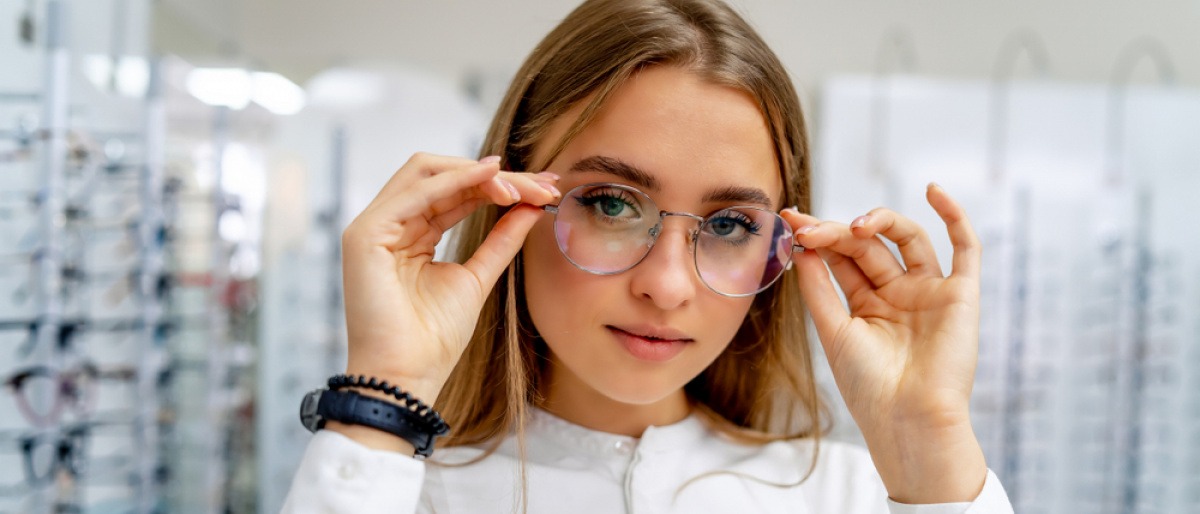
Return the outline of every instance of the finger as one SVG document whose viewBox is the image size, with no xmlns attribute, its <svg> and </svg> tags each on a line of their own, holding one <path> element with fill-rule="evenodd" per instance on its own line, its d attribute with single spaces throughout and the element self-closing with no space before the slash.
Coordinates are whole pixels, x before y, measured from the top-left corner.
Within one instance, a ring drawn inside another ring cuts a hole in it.
<svg viewBox="0 0 1200 514">
<path fill-rule="evenodd" d="M 518 190 L 509 182 L 502 178 L 498 174 L 489 180 L 479 185 L 476 190 L 464 193 L 474 197 L 486 198 L 500 205 L 508 205 L 520 201 L 520 195 Z"/>
<path fill-rule="evenodd" d="M 448 223 L 447 227 L 452 226 L 481 205 L 491 203 L 504 206 L 511 205 L 520 200 L 520 195 L 512 184 L 497 175 L 473 187 L 469 187 L 454 194 L 436 200 L 431 203 L 428 208 L 431 223 L 436 219 L 442 220 L 438 223 Z M 445 221 L 454 218 L 459 218 L 451 222 Z"/>
<path fill-rule="evenodd" d="M 807 250 L 794 255 L 798 273 L 798 282 L 805 302 L 811 315 L 821 342 L 831 359 L 837 353 L 832 346 L 840 329 L 850 320 L 850 315 L 842 303 L 835 290 L 824 262 L 814 250 Z"/>
<path fill-rule="evenodd" d="M 862 295 L 874 291 L 875 287 L 855 261 L 845 256 L 827 249 L 814 249 L 819 257 L 824 261 L 843 292 L 846 299 L 852 306 L 858 304 L 857 300 Z"/>
<path fill-rule="evenodd" d="M 526 205 L 518 205 L 501 217 L 475 252 L 463 265 L 477 277 L 482 291 L 489 291 L 495 284 L 499 276 L 520 250 L 528 233 L 540 218 L 543 211 L 535 207 Z"/>
<path fill-rule="evenodd" d="M 821 220 L 809 214 L 801 213 L 794 207 L 789 207 L 782 210 L 780 214 L 793 230 L 794 232 L 804 227 L 812 225 L 817 225 Z"/>
<path fill-rule="evenodd" d="M 360 242 L 369 246 L 380 245 L 392 252 L 405 251 L 407 255 L 432 257 L 432 250 L 449 226 L 446 219 L 436 222 L 431 221 L 439 216 L 438 210 L 444 213 L 453 209 L 452 205 L 460 205 L 471 200 L 470 191 L 480 184 L 489 181 L 499 171 L 496 163 L 474 165 L 467 168 L 447 171 L 413 184 L 409 191 L 395 197 L 377 196 L 350 225 L 343 237 L 344 245 Z M 504 200 L 508 202 L 508 195 L 504 194 Z"/>
<path fill-rule="evenodd" d="M 396 172 L 380 190 L 376 197 L 389 197 L 401 194 L 412 184 L 423 178 L 431 177 L 445 171 L 470 167 L 483 162 L 460 157 L 445 156 L 419 152 L 412 155 L 408 161 Z"/>
<path fill-rule="evenodd" d="M 486 199 L 478 198 L 474 198 L 463 202 L 459 202 L 451 209 L 436 215 L 429 219 L 430 225 L 439 232 L 443 233 L 453 227 L 479 208 L 487 203 Z"/>
<path fill-rule="evenodd" d="M 552 202 L 561 197 L 561 193 L 554 185 L 558 179 L 558 175 L 548 172 L 535 174 L 526 172 L 507 172 L 501 171 L 498 178 L 512 185 L 519 195 L 520 201 L 536 205 L 542 205 Z"/>
<path fill-rule="evenodd" d="M 875 208 L 866 215 L 855 219 L 850 226 L 852 233 L 859 238 L 866 239 L 881 235 L 895 243 L 904 261 L 904 266 L 909 274 L 942 277 L 943 273 L 928 235 L 922 227 L 914 221 L 887 208 Z"/>
<path fill-rule="evenodd" d="M 806 248 L 818 249 L 825 248 L 851 259 L 876 287 L 880 287 L 905 274 L 905 270 L 882 241 L 877 236 L 864 239 L 855 236 L 847 225 L 834 222 L 824 221 L 807 230 L 797 230 L 797 241 Z"/>
<path fill-rule="evenodd" d="M 428 213 L 436 215 L 452 209 L 451 205 L 455 205 L 476 198 L 485 198 L 501 205 L 509 205 L 515 202 L 509 192 L 496 192 L 494 188 L 480 187 L 494 179 L 499 171 L 497 163 L 483 163 L 463 168 L 445 171 L 415 183 L 393 203 L 398 210 L 392 219 L 404 219 Z"/>
<path fill-rule="evenodd" d="M 854 261 L 842 255 L 827 249 L 819 249 L 817 254 L 826 264 L 841 288 L 846 298 L 854 304 L 852 300 L 865 292 L 874 291 L 874 286 Z M 781 211 L 781 216 L 792 226 L 798 227 L 794 234 L 794 240 L 799 240 L 804 235 L 814 230 L 821 220 L 813 216 L 801 213 L 792 207 Z"/>
<path fill-rule="evenodd" d="M 967 217 L 965 210 L 955 201 L 937 184 L 931 183 L 927 189 L 927 200 L 946 224 L 949 237 L 953 247 L 952 274 L 978 279 L 980 274 L 980 264 L 982 252 L 981 244 Z"/>
<path fill-rule="evenodd" d="M 397 223 L 404 224 L 406 220 L 418 217 L 429 217 L 448 210 L 474 196 L 480 196 L 480 192 L 476 187 L 492 179 L 499 171 L 496 163 L 476 163 L 470 166 L 448 170 L 431 177 L 405 186 L 405 190 L 392 194 L 379 193 L 358 216 L 353 224 L 377 226 L 381 223 L 390 224 Z M 508 193 L 491 193 L 499 202 L 510 203 Z"/>
<path fill-rule="evenodd" d="M 559 176 L 549 173 L 538 174 L 507 172 L 500 172 L 492 180 L 484 182 L 472 191 L 465 193 L 462 197 L 454 196 L 434 202 L 431 207 L 434 218 L 439 225 L 452 226 L 483 204 L 485 200 L 501 205 L 510 205 L 518 201 L 535 205 L 544 205 L 560 198 L 561 194 L 553 184 Z"/>
</svg>

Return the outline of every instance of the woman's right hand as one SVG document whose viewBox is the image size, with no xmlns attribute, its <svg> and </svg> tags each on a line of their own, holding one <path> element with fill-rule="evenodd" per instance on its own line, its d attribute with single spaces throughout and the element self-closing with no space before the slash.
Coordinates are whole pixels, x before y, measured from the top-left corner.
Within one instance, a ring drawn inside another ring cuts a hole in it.
<svg viewBox="0 0 1200 514">
<path fill-rule="evenodd" d="M 561 195 L 554 186 L 559 177 L 549 174 L 499 172 L 499 157 L 489 157 L 480 161 L 418 153 L 397 171 L 369 205 L 347 226 L 342 236 L 344 292 L 349 349 L 347 373 L 378 377 L 407 391 L 431 406 L 472 336 L 484 302 L 498 278 L 519 251 L 528 232 L 543 212 L 538 206 L 555 202 Z M 435 248 L 444 232 L 487 203 L 505 206 L 518 203 L 501 218 L 472 257 L 464 263 L 434 262 Z"/>
</svg>

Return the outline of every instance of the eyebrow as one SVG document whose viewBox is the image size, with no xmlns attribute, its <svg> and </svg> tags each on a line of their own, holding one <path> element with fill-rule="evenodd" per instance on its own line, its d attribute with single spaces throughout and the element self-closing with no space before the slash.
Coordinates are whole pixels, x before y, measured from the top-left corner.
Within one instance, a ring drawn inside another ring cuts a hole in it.
<svg viewBox="0 0 1200 514">
<path fill-rule="evenodd" d="M 655 177 L 633 165 L 616 158 L 596 155 L 587 157 L 576 162 L 568 170 L 573 172 L 582 171 L 594 171 L 609 174 L 625 180 L 637 186 L 656 192 L 661 190 L 661 184 Z M 757 204 L 768 208 L 772 208 L 772 202 L 769 196 L 762 190 L 757 188 L 740 186 L 727 186 L 707 192 L 702 199 L 702 203 L 711 203 L 724 202 L 742 204 Z"/>
<path fill-rule="evenodd" d="M 590 156 L 576 162 L 570 167 L 570 171 L 596 171 L 616 176 L 641 187 L 655 191 L 660 190 L 661 186 L 656 178 L 635 166 L 616 158 L 601 156 Z"/>
<path fill-rule="evenodd" d="M 703 199 L 703 203 L 734 203 L 742 205 L 749 204 L 757 204 L 769 209 L 772 207 L 772 203 L 768 195 L 760 189 L 750 187 L 729 186 L 708 192 Z"/>
</svg>

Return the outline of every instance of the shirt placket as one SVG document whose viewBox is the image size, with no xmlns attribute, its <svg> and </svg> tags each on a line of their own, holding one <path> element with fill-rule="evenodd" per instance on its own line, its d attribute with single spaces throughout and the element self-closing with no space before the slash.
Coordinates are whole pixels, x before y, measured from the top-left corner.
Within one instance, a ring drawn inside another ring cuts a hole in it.
<svg viewBox="0 0 1200 514">
<path fill-rule="evenodd" d="M 626 514 L 633 514 L 640 511 L 636 508 L 634 484 L 635 486 L 635 476 L 641 457 L 640 453 L 635 449 L 632 453 L 626 467 L 624 475 L 623 488 L 626 510 Z"/>
</svg>

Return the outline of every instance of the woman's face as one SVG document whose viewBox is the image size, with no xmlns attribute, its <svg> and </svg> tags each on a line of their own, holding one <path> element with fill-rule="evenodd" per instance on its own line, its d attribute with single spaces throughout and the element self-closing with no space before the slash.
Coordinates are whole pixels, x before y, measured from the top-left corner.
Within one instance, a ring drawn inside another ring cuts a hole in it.
<svg viewBox="0 0 1200 514">
<path fill-rule="evenodd" d="M 525 297 L 532 320 L 551 351 L 545 395 L 551 403 L 557 398 L 589 399 L 645 406 L 682 399 L 682 387 L 701 372 L 726 348 L 745 318 L 753 298 L 732 298 L 715 294 L 701 282 L 694 265 L 690 236 L 698 222 L 684 217 L 666 217 L 659 238 L 647 256 L 632 269 L 615 275 L 595 275 L 576 268 L 562 255 L 555 240 L 554 215 L 546 214 L 530 233 L 523 248 Z M 772 211 L 781 208 L 782 184 L 769 129 L 754 100 L 744 92 L 711 83 L 679 67 L 657 66 L 641 71 L 616 90 L 591 123 L 545 168 L 563 177 L 557 186 L 565 193 L 579 184 L 613 182 L 632 186 L 648 194 L 661 210 L 707 215 L 728 206 L 753 204 L 756 190 Z M 578 106 L 556 120 L 535 150 L 534 162 L 543 162 L 551 144 L 559 140 L 582 109 Z"/>
</svg>

